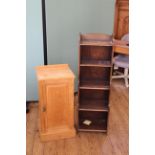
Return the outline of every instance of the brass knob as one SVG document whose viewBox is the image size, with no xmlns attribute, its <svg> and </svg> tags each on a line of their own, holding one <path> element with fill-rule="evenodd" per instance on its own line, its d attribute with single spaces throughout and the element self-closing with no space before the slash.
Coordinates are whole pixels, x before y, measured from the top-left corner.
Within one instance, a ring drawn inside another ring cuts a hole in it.
<svg viewBox="0 0 155 155">
<path fill-rule="evenodd" d="M 42 112 L 45 112 L 46 111 L 46 107 L 45 106 L 42 108 Z"/>
</svg>

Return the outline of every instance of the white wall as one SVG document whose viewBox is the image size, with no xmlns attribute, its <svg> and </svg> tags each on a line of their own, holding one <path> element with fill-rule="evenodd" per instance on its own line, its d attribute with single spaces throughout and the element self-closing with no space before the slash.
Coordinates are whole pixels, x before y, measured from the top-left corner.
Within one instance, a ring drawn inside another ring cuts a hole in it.
<svg viewBox="0 0 155 155">
<path fill-rule="evenodd" d="M 37 85 L 35 70 L 35 66 L 44 64 L 43 53 L 43 44 L 42 25 L 42 15 L 41 0 L 26 0 L 26 41 L 26 90 L 26 99 L 27 101 L 34 100 L 38 100 L 38 96 Z"/>
<path fill-rule="evenodd" d="M 46 14 L 47 20 L 46 18 L 47 36 L 47 46 L 48 64 L 64 63 L 68 63 L 75 74 L 76 75 L 75 86 L 75 90 L 77 90 L 78 78 L 78 47 L 79 33 L 101 33 L 112 34 L 113 32 L 114 14 L 114 10 L 115 0 L 46 0 Z"/>
<path fill-rule="evenodd" d="M 78 59 L 78 42 L 79 32 L 84 33 L 95 32 L 112 34 L 113 30 L 114 12 L 114 0 L 45 0 L 46 4 L 47 28 L 47 44 L 48 64 L 68 63 L 76 76 L 76 89 L 77 91 Z M 26 80 L 27 84 L 26 85 L 27 89 L 26 93 L 27 100 L 37 100 L 38 98 L 37 84 L 35 70 L 35 66 L 44 64 L 43 57 L 43 46 L 42 23 L 42 15 L 41 0 L 27 0 L 27 52 L 26 57 L 27 67 L 26 72 L 27 72 L 26 76 Z"/>
</svg>

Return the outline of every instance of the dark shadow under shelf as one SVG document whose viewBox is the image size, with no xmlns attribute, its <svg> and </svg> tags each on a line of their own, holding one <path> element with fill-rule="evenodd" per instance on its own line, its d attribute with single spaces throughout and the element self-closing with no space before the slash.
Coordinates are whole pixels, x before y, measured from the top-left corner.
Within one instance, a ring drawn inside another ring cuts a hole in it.
<svg viewBox="0 0 155 155">
<path fill-rule="evenodd" d="M 105 89 L 109 89 L 110 83 L 110 74 L 111 68 L 107 67 L 103 68 L 105 67 L 92 67 L 84 66 L 86 67 L 81 67 L 80 70 L 80 84 L 79 82 L 80 89 L 87 89 L 85 88 L 92 89 L 100 89 L 104 90 Z"/>
<path fill-rule="evenodd" d="M 112 66 L 110 61 L 106 60 L 92 60 L 88 59 L 85 59 L 81 60 L 81 62 L 80 66 L 90 66 L 103 67 L 111 67 Z"/>
<path fill-rule="evenodd" d="M 107 130 L 107 122 L 108 112 L 99 112 L 83 111 L 79 111 L 79 131 L 91 131 L 106 132 Z M 89 125 L 84 124 L 84 121 L 87 120 L 91 121 L 91 124 Z"/>
<path fill-rule="evenodd" d="M 84 111 L 108 111 L 108 101 L 98 100 L 90 100 L 86 99 L 88 100 L 82 100 L 79 105 L 79 110 Z"/>
<path fill-rule="evenodd" d="M 99 89 L 106 90 L 110 88 L 109 83 L 110 85 L 109 81 L 102 81 L 100 80 L 96 81 L 91 80 L 87 81 L 81 81 L 80 83 L 80 87 L 79 85 L 80 89 Z"/>
<path fill-rule="evenodd" d="M 92 124 L 88 125 L 83 124 L 83 121 L 86 119 L 80 119 L 79 122 L 79 131 L 93 131 L 94 133 L 94 131 L 98 132 L 96 131 L 101 132 L 106 132 L 107 130 L 107 124 L 106 120 L 103 119 L 91 120 L 92 122 Z"/>
</svg>

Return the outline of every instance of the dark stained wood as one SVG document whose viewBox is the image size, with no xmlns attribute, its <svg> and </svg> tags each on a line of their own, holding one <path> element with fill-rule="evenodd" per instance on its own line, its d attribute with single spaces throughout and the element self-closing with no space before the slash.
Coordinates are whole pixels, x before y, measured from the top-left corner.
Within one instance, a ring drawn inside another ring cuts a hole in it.
<svg viewBox="0 0 155 155">
<path fill-rule="evenodd" d="M 99 46 L 82 46 L 81 49 L 81 57 L 80 59 L 82 64 L 84 63 L 85 65 L 85 60 L 87 64 L 87 61 L 92 61 L 93 65 L 94 63 L 99 64 L 105 64 L 103 63 L 108 64 L 106 63 L 111 64 L 110 58 L 111 60 L 111 54 L 113 53 L 109 52 L 113 49 L 112 48 L 111 46 L 106 47 L 106 46 L 101 47 Z"/>
<path fill-rule="evenodd" d="M 79 100 L 80 104 L 79 105 L 79 110 L 92 111 L 108 111 L 109 97 L 109 90 L 103 90 L 83 89 L 82 91 L 81 89 L 81 94 Z"/>
<path fill-rule="evenodd" d="M 84 100 L 80 101 L 79 110 L 82 111 L 82 110 L 85 111 L 108 111 L 108 101 L 100 100 L 92 100 L 88 99 L 90 100 Z"/>
<path fill-rule="evenodd" d="M 81 62 L 80 67 L 85 66 L 99 67 L 111 67 L 112 65 L 111 66 L 111 61 L 105 60 L 92 60 L 88 59 L 85 59 L 81 60 Z"/>
<path fill-rule="evenodd" d="M 103 90 L 105 91 L 99 90 L 89 90 L 85 89 L 87 90 L 81 90 L 81 94 L 79 100 L 85 99 L 96 100 L 107 100 L 108 102 L 109 98 L 109 90 Z"/>
<path fill-rule="evenodd" d="M 89 130 L 94 131 L 101 131 L 105 132 L 107 129 L 107 117 L 108 115 L 107 114 L 109 113 L 105 112 L 94 112 L 90 111 L 92 112 L 88 111 L 79 111 L 79 129 L 85 130 L 89 129 L 87 130 L 91 131 Z M 82 122 L 85 120 L 89 120 L 92 122 L 90 125 L 86 125 Z"/>
<path fill-rule="evenodd" d="M 85 81 L 87 80 L 84 81 L 84 80 L 80 82 L 79 90 L 80 89 L 95 89 L 102 90 L 106 90 L 110 89 L 109 85 L 109 81 L 107 81 L 97 80 L 99 81 L 95 80 L 97 81 L 89 80 Z"/>
<path fill-rule="evenodd" d="M 91 131 L 106 132 L 107 130 L 108 115 L 109 107 L 109 94 L 111 73 L 112 61 L 113 51 L 112 53 L 113 47 L 112 36 L 103 34 L 81 34 L 80 36 L 79 49 L 79 91 L 78 95 L 79 99 L 78 111 L 78 120 L 77 118 L 78 126 L 78 131 Z M 82 123 L 85 119 L 90 119 L 93 123 L 89 126 L 87 126 Z M 97 118 L 95 118 L 99 115 L 101 117 Z M 102 113 L 106 113 L 106 115 L 104 114 Z"/>
<path fill-rule="evenodd" d="M 91 125 L 88 126 L 83 124 L 82 121 L 83 123 L 84 119 L 80 119 L 79 128 L 78 130 L 81 131 L 98 132 L 107 132 L 107 124 L 105 120 L 100 120 L 102 119 L 97 120 L 93 120 Z"/>
<path fill-rule="evenodd" d="M 110 70 L 112 69 L 105 67 L 107 68 L 101 68 L 97 67 L 85 66 L 87 67 L 82 67 L 80 68 L 81 74 L 80 79 L 81 83 L 79 84 L 84 83 L 88 81 L 88 83 L 92 83 L 92 85 L 95 84 L 93 85 L 98 85 L 96 84 L 101 85 L 99 84 L 103 85 L 108 86 L 110 82 Z"/>
</svg>

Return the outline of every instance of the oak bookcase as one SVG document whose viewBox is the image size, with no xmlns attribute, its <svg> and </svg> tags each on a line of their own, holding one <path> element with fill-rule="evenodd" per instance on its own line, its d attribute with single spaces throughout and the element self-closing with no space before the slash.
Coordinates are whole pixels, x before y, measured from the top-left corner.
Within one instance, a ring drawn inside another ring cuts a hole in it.
<svg viewBox="0 0 155 155">
<path fill-rule="evenodd" d="M 111 77 L 112 58 L 113 54 L 112 50 L 113 46 L 112 41 L 112 36 L 111 36 L 104 34 L 80 34 L 79 49 L 79 87 L 78 96 L 79 100 L 78 105 L 78 131 L 88 131 L 103 132 L 107 132 L 108 121 L 109 109 L 109 101 Z M 89 125 L 84 123 L 84 121 L 88 121 L 91 122 Z"/>
</svg>

